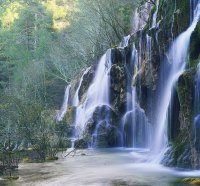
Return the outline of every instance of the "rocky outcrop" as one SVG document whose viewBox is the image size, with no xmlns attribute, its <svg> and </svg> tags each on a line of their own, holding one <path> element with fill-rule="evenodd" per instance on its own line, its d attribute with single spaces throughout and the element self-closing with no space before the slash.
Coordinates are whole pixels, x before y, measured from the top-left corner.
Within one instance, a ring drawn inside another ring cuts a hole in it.
<svg viewBox="0 0 200 186">
<path fill-rule="evenodd" d="M 105 105 L 96 107 L 93 114 L 86 124 L 83 138 L 88 144 L 93 144 L 97 147 L 109 147 L 120 146 L 123 137 L 119 130 L 121 126 L 121 119 L 126 111 L 128 103 L 133 101 L 129 97 L 131 91 L 127 87 L 133 84 L 136 88 L 138 107 L 135 112 L 136 128 L 138 124 L 142 125 L 151 124 L 155 130 L 155 120 L 157 113 L 155 109 L 159 104 L 158 100 L 162 85 L 158 85 L 166 78 L 167 68 L 172 62 L 168 55 L 168 51 L 173 41 L 179 34 L 187 29 L 190 23 L 190 5 L 188 0 L 177 1 L 171 0 L 160 0 L 157 17 L 157 23 L 156 27 L 152 27 L 152 17 L 156 8 L 152 8 L 149 20 L 144 28 L 131 36 L 128 47 L 122 48 L 115 48 L 111 49 L 111 58 L 112 64 L 110 72 L 110 106 Z M 196 168 L 200 167 L 199 140 L 194 141 L 193 127 L 194 107 L 194 98 L 195 76 L 197 65 L 199 61 L 200 49 L 200 25 L 199 23 L 192 35 L 189 52 L 190 56 L 185 73 L 181 75 L 176 85 L 175 90 L 172 94 L 171 104 L 173 108 L 169 111 L 170 118 L 168 122 L 168 130 L 169 148 L 163 160 L 163 165 Z M 81 102 L 85 100 L 85 95 L 94 76 L 96 64 L 84 75 L 82 84 L 80 88 L 79 95 Z M 127 147 L 131 145 L 133 141 L 131 119 L 127 119 L 123 127 L 126 134 Z M 142 139 L 142 134 L 144 129 L 140 126 L 141 130 L 136 134 L 140 146 L 144 145 L 144 141 L 149 139 Z M 138 60 L 137 69 L 133 63 L 133 52 L 136 48 Z M 197 138 L 200 139 L 200 132 L 198 132 Z M 143 122 L 139 115 L 142 115 Z"/>
<path fill-rule="evenodd" d="M 121 49 L 119 49 L 115 48 L 117 49 L 112 49 L 111 60 L 112 58 L 112 67 L 110 73 L 110 79 L 111 83 L 110 87 L 111 91 L 111 105 L 113 105 L 114 109 L 121 115 L 125 113 L 126 105 L 126 98 L 127 88 L 126 90 L 127 84 L 128 76 L 130 73 L 131 72 L 127 73 L 128 70 L 126 65 L 132 63 L 126 59 L 131 59 L 130 54 L 131 50 Z"/>
<path fill-rule="evenodd" d="M 87 123 L 85 128 L 83 138 L 87 140 L 93 147 L 113 147 L 118 145 L 119 144 L 118 141 L 119 133 L 118 128 L 119 122 L 119 118 L 117 114 L 113 109 L 106 105 L 97 106 L 91 118 Z"/>
</svg>

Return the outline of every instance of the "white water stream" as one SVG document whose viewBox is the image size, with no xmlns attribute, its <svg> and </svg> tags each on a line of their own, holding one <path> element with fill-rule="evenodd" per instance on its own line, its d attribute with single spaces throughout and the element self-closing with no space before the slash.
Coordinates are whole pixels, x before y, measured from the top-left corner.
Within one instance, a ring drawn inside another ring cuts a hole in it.
<svg viewBox="0 0 200 186">
<path fill-rule="evenodd" d="M 156 22 L 158 11 L 159 4 L 159 0 L 156 0 L 156 9 L 153 15 L 152 20 L 152 28 L 156 27 L 157 23 Z"/>
<path fill-rule="evenodd" d="M 74 96 L 72 105 L 74 106 L 78 106 L 80 101 L 79 98 L 79 91 L 81 87 L 83 80 L 84 76 L 88 73 L 91 68 L 92 67 L 90 67 L 86 69 L 83 74 L 81 78 L 77 89 Z"/>
<path fill-rule="evenodd" d="M 198 2 L 198 4 L 196 8 L 195 8 L 193 21 L 187 30 L 179 35 L 175 41 L 173 42 L 168 54 L 168 59 L 170 63 L 171 61 L 171 66 L 169 71 L 168 73 L 167 80 L 163 89 L 161 93 L 160 98 L 158 109 L 156 124 L 157 127 L 155 135 L 154 144 L 154 152 L 155 154 L 160 153 L 161 159 L 163 155 L 163 153 L 167 148 L 168 142 L 166 129 L 167 125 L 167 115 L 172 93 L 173 88 L 181 74 L 183 73 L 186 65 L 188 54 L 188 49 L 191 35 L 195 28 L 199 20 L 200 14 L 200 2 Z"/>
<path fill-rule="evenodd" d="M 110 88 L 109 89 L 110 83 L 110 78 L 111 60 L 111 50 L 108 50 L 107 53 L 102 56 L 98 64 L 94 79 L 87 92 L 85 100 L 82 104 L 77 107 L 75 122 L 76 132 L 76 137 L 80 137 L 81 136 L 84 129 L 86 123 L 91 117 L 97 106 L 104 105 L 109 105 L 109 96 L 110 96 L 109 92 Z"/>
<path fill-rule="evenodd" d="M 57 120 L 60 121 L 62 120 L 68 108 L 68 104 L 70 91 L 71 85 L 68 85 L 65 91 L 65 93 L 62 107 L 61 108 L 56 117 Z"/>
</svg>

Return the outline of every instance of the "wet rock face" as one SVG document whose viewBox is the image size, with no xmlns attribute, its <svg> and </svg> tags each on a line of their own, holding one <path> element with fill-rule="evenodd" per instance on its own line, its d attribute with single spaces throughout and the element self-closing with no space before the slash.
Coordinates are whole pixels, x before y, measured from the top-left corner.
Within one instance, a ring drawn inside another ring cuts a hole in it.
<svg viewBox="0 0 200 186">
<path fill-rule="evenodd" d="M 88 144 L 87 141 L 86 141 L 83 139 L 78 139 L 80 140 L 76 140 L 74 143 L 74 147 L 78 149 L 84 149 L 88 148 Z"/>
<path fill-rule="evenodd" d="M 96 68 L 96 65 L 92 66 L 90 70 L 84 75 L 83 79 L 79 92 L 79 96 L 80 100 L 82 99 L 84 95 L 87 91 L 89 87 L 92 82 L 95 72 Z"/>
<path fill-rule="evenodd" d="M 92 146 L 99 147 L 110 147 L 117 146 L 117 138 L 118 132 L 117 128 L 119 123 L 118 122 L 118 117 L 115 111 L 111 110 L 113 109 L 106 105 L 102 105 L 104 106 L 100 106 L 96 107 L 91 119 L 87 122 L 84 133 L 84 139 L 89 142 Z"/>
<path fill-rule="evenodd" d="M 115 110 L 120 114 L 118 115 L 122 115 L 124 114 L 126 109 L 127 93 L 127 88 L 128 78 L 132 78 L 132 71 L 129 71 L 133 68 L 131 66 L 132 60 L 131 56 L 132 48 L 123 48 L 125 49 L 115 48 L 117 49 L 112 49 L 111 56 L 112 63 L 112 67 L 110 73 L 110 100 L 111 104 Z"/>
<path fill-rule="evenodd" d="M 193 136 L 194 146 L 197 152 L 200 153 L 200 114 L 198 115 L 194 118 L 193 127 Z"/>
<path fill-rule="evenodd" d="M 187 168 L 192 167 L 192 160 L 191 162 L 192 156 L 189 146 L 185 147 L 184 145 L 184 148 L 180 149 L 180 146 L 176 145 L 178 146 L 168 149 L 168 150 L 165 154 L 165 156 L 163 160 L 162 159 L 162 164 L 166 166 L 172 167 L 176 166 L 182 168 Z M 182 151 L 181 155 L 179 155 L 181 150 L 181 153 Z"/>
<path fill-rule="evenodd" d="M 102 148 L 113 147 L 119 146 L 119 143 L 118 143 L 120 135 L 119 134 L 118 130 L 115 126 L 111 125 L 106 121 L 100 121 L 98 124 L 96 131 L 93 135 L 93 146 L 98 148 Z"/>
<path fill-rule="evenodd" d="M 126 83 L 127 83 L 125 67 L 123 66 L 119 66 L 115 64 L 114 64 L 111 69 L 110 75 L 111 77 L 110 82 L 111 80 L 111 102 L 115 109 L 119 111 L 120 113 L 124 113 L 125 112 L 126 104 Z"/>
</svg>

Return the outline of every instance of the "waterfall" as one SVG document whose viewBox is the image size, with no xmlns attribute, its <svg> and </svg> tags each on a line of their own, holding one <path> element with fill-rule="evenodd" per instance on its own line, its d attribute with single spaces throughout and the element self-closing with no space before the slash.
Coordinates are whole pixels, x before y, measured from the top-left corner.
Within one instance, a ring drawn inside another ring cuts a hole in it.
<svg viewBox="0 0 200 186">
<path fill-rule="evenodd" d="M 153 15 L 152 20 L 152 28 L 156 27 L 156 23 L 157 25 L 156 21 L 158 12 L 159 3 L 159 0 L 156 0 L 156 9 Z"/>
<path fill-rule="evenodd" d="M 93 112 L 94 112 L 96 107 L 102 105 L 109 105 L 109 100 L 110 92 L 109 94 L 110 87 L 109 89 L 110 83 L 110 78 L 111 60 L 111 49 L 109 49 L 101 58 L 98 64 L 94 79 L 92 83 L 88 89 L 87 94 L 85 100 L 82 104 L 77 107 L 75 122 L 76 133 L 76 137 L 80 137 L 83 133 L 86 122 L 92 117 Z"/>
<path fill-rule="evenodd" d="M 176 1 L 178 0 L 175 0 L 174 4 L 175 2 L 174 11 L 172 18 L 171 31 L 172 39 L 174 39 L 173 29 L 174 25 L 175 18 L 175 14 L 177 7 L 177 2 Z M 190 7 L 191 7 L 191 6 L 190 5 Z"/>
<path fill-rule="evenodd" d="M 79 94 L 78 96 L 79 92 L 79 91 L 83 81 L 83 76 L 84 78 L 85 74 L 89 73 L 87 72 L 92 68 L 90 67 L 86 69 L 83 74 L 81 78 L 77 89 L 74 96 L 72 105 L 77 107 L 79 104 L 80 99 L 79 101 Z"/>
<path fill-rule="evenodd" d="M 188 29 L 184 32 L 179 35 L 172 44 L 168 54 L 168 59 L 171 64 L 167 73 L 162 75 L 166 75 L 165 76 L 166 81 L 160 83 L 162 84 L 164 83 L 164 87 L 160 93 L 160 98 L 158 101 L 159 106 L 158 104 L 156 123 L 157 128 L 156 131 L 154 147 L 154 151 L 155 153 L 162 152 L 167 148 L 168 141 L 167 139 L 166 126 L 168 111 L 169 106 L 173 89 L 177 81 L 180 76 L 184 71 L 188 55 L 188 49 L 191 35 L 195 28 L 198 22 L 200 15 L 200 4 L 199 2 L 195 9 L 194 13 L 194 17 L 192 22 Z"/>
<path fill-rule="evenodd" d="M 147 149 L 150 145 L 150 134 L 151 134 L 147 117 L 146 118 L 145 112 L 140 106 L 138 102 L 137 89 L 137 88 L 134 84 L 139 73 L 138 69 L 140 69 L 138 54 L 138 52 L 136 49 L 134 43 L 133 45 L 131 61 L 131 65 L 128 67 L 127 72 L 128 75 L 134 70 L 133 78 L 131 75 L 131 80 L 129 76 L 128 77 L 127 82 L 126 111 L 124 115 L 121 120 L 121 128 L 122 126 L 121 132 L 123 136 L 123 147 L 127 147 L 143 149 L 143 148 Z"/>
<path fill-rule="evenodd" d="M 131 36 L 129 35 L 124 37 L 123 38 L 119 46 L 119 47 L 123 48 L 127 46 L 128 46 L 129 40 Z"/>
<path fill-rule="evenodd" d="M 195 15 L 194 14 L 195 7 L 197 6 L 199 0 L 190 0 L 190 22 L 191 24 Z"/>
<path fill-rule="evenodd" d="M 152 38 L 148 35 L 146 35 L 146 41 L 147 55 L 148 53 L 147 60 L 150 61 L 151 61 L 152 55 L 151 57 L 152 49 Z"/>
<path fill-rule="evenodd" d="M 154 90 L 149 89 L 154 82 L 152 70 L 154 66 L 153 61 L 154 55 L 152 55 L 153 44 L 155 44 L 155 38 L 150 36 L 150 33 L 145 36 L 140 30 L 137 34 L 138 38 L 138 51 L 133 43 L 132 55 L 128 47 L 124 50 L 120 49 L 128 46 L 131 35 L 124 37 L 119 47 L 117 55 L 122 55 L 123 61 L 111 57 L 112 49 L 110 49 L 102 56 L 97 65 L 93 81 L 80 101 L 79 96 L 79 92 L 83 81 L 84 75 L 88 73 L 89 68 L 85 71 L 80 80 L 73 99 L 72 105 L 76 107 L 76 114 L 74 122 L 76 132 L 74 137 L 79 138 L 85 138 L 85 131 L 90 127 L 89 132 L 91 133 L 89 137 L 93 139 L 92 144 L 96 146 L 99 133 L 107 133 L 106 128 L 120 128 L 121 143 L 123 147 L 140 148 L 144 148 L 151 151 L 153 156 L 148 160 L 155 158 L 159 163 L 168 146 L 168 141 L 167 128 L 170 115 L 170 109 L 173 108 L 172 102 L 172 97 L 175 90 L 176 83 L 180 76 L 184 72 L 188 56 L 188 49 L 190 42 L 190 38 L 198 22 L 200 15 L 200 0 L 197 5 L 195 0 L 190 5 L 195 6 L 192 17 L 192 21 L 188 29 L 177 37 L 172 43 L 169 50 L 166 54 L 166 58 L 160 64 L 161 71 L 158 80 L 158 84 Z M 126 76 L 121 76 L 125 79 L 120 79 L 113 83 L 121 83 L 119 89 L 113 90 L 110 84 L 110 73 L 112 66 L 112 60 L 116 60 L 113 65 L 119 66 L 119 72 L 126 68 Z M 68 86 L 66 90 L 64 102 L 58 117 L 58 121 L 62 119 L 68 107 L 69 92 L 70 86 Z M 156 27 L 156 20 L 158 12 L 159 0 L 156 0 L 156 9 L 152 18 L 152 27 Z M 117 118 L 116 125 L 109 121 L 113 119 L 110 114 L 112 110 L 114 114 L 119 113 L 120 119 Z M 199 93 L 200 83 L 196 83 L 195 99 L 199 101 L 200 97 Z M 200 120 L 199 112 L 194 119 L 195 128 Z M 199 67 L 198 69 L 196 82 L 200 82 Z M 151 102 L 146 104 L 146 100 L 142 100 L 146 95 Z M 110 89 L 114 92 L 113 101 L 110 97 Z M 152 112 L 148 110 L 151 109 L 156 113 L 156 117 Z M 148 95 L 149 91 L 153 95 L 152 98 Z M 155 100 L 155 108 L 152 108 L 153 102 Z M 194 107 L 200 110 L 199 104 Z M 116 113 L 111 104 L 112 103 L 116 109 Z M 147 78 L 152 76 L 152 81 Z M 115 105 L 123 108 L 116 108 Z M 140 76 L 145 73 L 144 77 Z M 171 27 L 171 32 L 174 30 Z M 146 90 L 143 92 L 143 87 Z M 196 135 L 196 127 L 195 132 Z"/>
<path fill-rule="evenodd" d="M 68 104 L 70 91 L 71 85 L 69 84 L 66 88 L 64 97 L 63 104 L 61 108 L 56 117 L 57 121 L 61 121 L 63 118 L 68 108 Z"/>
<path fill-rule="evenodd" d="M 122 122 L 121 120 L 122 126 L 122 130 L 121 132 L 123 136 L 123 141 L 122 143 L 123 147 L 135 147 L 136 145 L 136 136 L 135 134 L 137 133 L 136 128 L 136 87 L 134 86 L 129 87 L 127 88 L 131 88 L 131 99 L 129 98 L 127 94 L 127 103 L 126 112 L 122 118 Z"/>
<path fill-rule="evenodd" d="M 127 83 L 126 92 L 127 92 L 126 97 L 126 111 L 123 117 L 122 116 L 121 125 L 122 127 L 121 132 L 123 137 L 122 144 L 123 147 L 128 147 L 126 146 L 133 147 L 134 145 L 134 137 L 135 131 L 134 126 L 136 122 L 135 121 L 135 115 L 136 97 L 136 87 L 134 86 L 132 86 L 132 80 L 131 71 L 133 70 L 137 72 L 138 60 L 138 56 L 137 51 L 135 47 L 135 45 L 133 45 L 133 47 L 131 59 L 131 68 L 126 67 L 126 72 L 128 75 L 127 79 Z M 127 130 L 125 129 L 128 128 Z"/>
</svg>

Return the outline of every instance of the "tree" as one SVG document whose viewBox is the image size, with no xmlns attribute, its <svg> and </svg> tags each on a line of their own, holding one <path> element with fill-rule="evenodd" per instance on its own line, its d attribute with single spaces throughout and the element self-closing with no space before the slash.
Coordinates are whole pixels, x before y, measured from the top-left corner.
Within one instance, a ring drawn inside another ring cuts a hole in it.
<svg viewBox="0 0 200 186">
<path fill-rule="evenodd" d="M 100 57 L 108 48 L 117 46 L 123 37 L 131 33 L 131 16 L 137 5 L 138 1 L 128 0 L 72 0 L 68 1 L 62 0 L 7 0 L 0 3 L 0 89 L 0 97 L 2 101 L 0 104 L 0 132 L 5 132 L 8 121 L 11 121 L 11 127 L 16 133 L 16 139 L 14 143 L 17 149 L 30 147 L 36 151 L 43 160 L 47 156 L 54 156 L 58 147 L 62 146 L 66 134 L 61 134 L 56 125 L 53 117 L 48 118 L 51 114 L 48 111 L 57 110 L 62 100 L 65 85 L 79 75 L 80 71 L 99 59 Z M 3 148 L 5 141 L 1 135 L 2 142 L 1 147 Z M 11 139 L 14 136 L 10 135 Z"/>
</svg>

